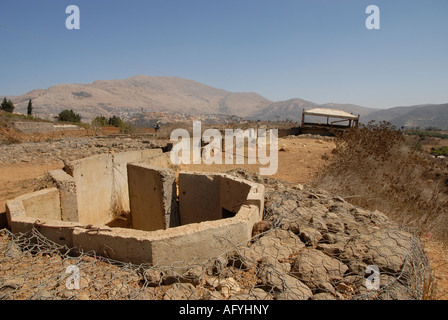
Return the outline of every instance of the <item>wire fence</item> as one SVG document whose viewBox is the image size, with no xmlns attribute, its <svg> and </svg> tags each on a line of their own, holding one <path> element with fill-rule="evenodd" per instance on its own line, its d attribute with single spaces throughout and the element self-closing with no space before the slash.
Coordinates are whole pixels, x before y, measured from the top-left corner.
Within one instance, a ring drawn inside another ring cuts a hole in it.
<svg viewBox="0 0 448 320">
<path fill-rule="evenodd" d="M 393 236 L 389 238 L 378 238 L 380 249 L 367 258 L 379 264 L 378 269 L 368 269 L 360 259 L 319 249 L 304 243 L 293 232 L 279 228 L 268 229 L 254 237 L 249 245 L 243 244 L 208 261 L 198 264 L 184 265 L 180 264 L 167 267 L 136 265 L 110 260 L 95 254 L 61 246 L 47 239 L 36 228 L 24 234 L 13 234 L 5 229 L 0 232 L 0 299 L 27 300 L 169 300 L 265 300 L 352 299 L 425 299 L 431 289 L 430 268 L 425 254 L 417 238 L 413 236 L 404 256 L 396 257 L 401 249 L 400 240 Z M 394 262 L 398 268 L 394 270 Z"/>
<path fill-rule="evenodd" d="M 324 191 L 314 190 L 302 185 L 295 185 L 249 173 L 243 170 L 236 170 L 228 173 L 265 185 L 264 219 L 253 227 L 253 239 L 243 243 L 235 244 L 226 252 L 221 252 L 209 260 L 196 263 L 179 262 L 169 266 L 161 266 L 145 264 L 137 265 L 112 260 L 90 252 L 57 244 L 43 236 L 36 224 L 28 233 L 13 234 L 7 229 L 0 230 L 0 299 L 26 300 L 31 299 L 92 300 L 258 300 L 387 299 L 412 300 L 431 299 L 435 294 L 435 284 L 429 262 L 419 237 L 413 230 L 396 224 L 381 212 L 364 210 Z"/>
</svg>

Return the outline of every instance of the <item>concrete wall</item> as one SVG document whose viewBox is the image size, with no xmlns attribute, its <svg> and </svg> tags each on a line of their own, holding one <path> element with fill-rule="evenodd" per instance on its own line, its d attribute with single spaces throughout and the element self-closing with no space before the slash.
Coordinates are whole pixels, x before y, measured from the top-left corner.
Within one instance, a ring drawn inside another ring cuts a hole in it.
<svg viewBox="0 0 448 320">
<path fill-rule="evenodd" d="M 6 210 L 8 225 L 10 228 L 15 220 L 28 217 L 34 220 L 46 219 L 51 220 L 61 220 L 61 212 L 59 191 L 55 188 L 50 188 L 20 196 L 12 200 L 8 200 L 6 203 Z"/>
<path fill-rule="evenodd" d="M 192 224 L 168 229 L 149 232 L 138 230 L 117 228 L 93 233 L 81 228 L 76 228 L 73 232 L 73 243 L 85 250 L 92 250 L 99 254 L 115 260 L 130 262 L 136 264 L 147 263 L 162 266 L 170 266 L 178 264 L 200 263 L 216 257 L 220 254 L 233 249 L 238 245 L 249 240 L 252 232 L 253 224 L 249 223 L 249 216 L 258 216 L 258 206 L 249 206 L 243 209 L 244 213 L 233 218 Z"/>
<path fill-rule="evenodd" d="M 173 227 L 179 225 L 178 210 L 176 199 L 176 190 L 175 175 L 173 171 L 169 169 L 164 169 L 146 164 L 127 164 L 128 170 L 130 204 L 133 228 L 138 230 L 151 231 Z"/>
<path fill-rule="evenodd" d="M 165 168 L 169 167 L 169 153 L 162 153 L 162 149 L 149 149 L 145 150 L 142 150 L 142 158 L 135 162 L 142 163 L 144 163 L 163 168 Z"/>
<path fill-rule="evenodd" d="M 72 235 L 75 228 L 79 227 L 78 223 L 60 221 L 41 218 L 42 219 L 38 219 L 31 217 L 22 216 L 18 217 L 14 217 L 10 224 L 10 228 L 13 233 L 25 233 L 35 228 L 44 236 L 54 242 L 63 246 L 65 245 L 69 248 L 73 248 L 77 246 L 73 241 Z"/>
<path fill-rule="evenodd" d="M 64 171 L 62 170 L 53 170 L 48 172 L 51 177 L 56 184 L 59 191 L 61 207 L 61 221 L 77 222 L 79 221 L 78 212 L 78 207 L 76 187 L 75 179 Z"/>
<path fill-rule="evenodd" d="M 224 175 L 219 175 L 220 191 L 219 193 L 220 197 L 220 207 L 232 212 L 237 213 L 241 207 L 241 206 L 245 204 L 248 196 L 252 189 L 254 185 L 248 184 L 248 181 L 237 178 L 232 176 Z"/>
<path fill-rule="evenodd" d="M 142 151 L 132 151 L 128 152 L 118 153 L 113 155 L 113 192 L 112 207 L 118 211 L 130 211 L 129 194 L 128 182 L 127 163 L 135 161 L 141 159 Z"/>
<path fill-rule="evenodd" d="M 71 175 L 74 179 L 76 184 L 76 188 L 78 212 L 78 222 L 86 224 L 105 224 L 111 220 L 112 197 L 113 185 L 112 155 L 108 154 L 102 154 L 95 156 L 70 162 L 65 168 L 65 171 Z"/>
<path fill-rule="evenodd" d="M 162 153 L 162 149 L 147 149 L 143 150 L 133 151 L 113 154 L 104 154 L 78 160 L 72 161 L 66 165 L 64 169 L 66 173 L 57 170 L 50 173 L 61 192 L 62 216 L 62 221 L 78 221 L 85 224 L 105 224 L 112 220 L 114 212 L 130 211 L 128 179 L 127 164 L 131 162 L 146 161 L 166 166 L 166 160 Z"/>
<path fill-rule="evenodd" d="M 183 262 L 188 263 L 198 262 L 200 263 L 216 257 L 220 254 L 235 248 L 235 246 L 249 240 L 247 236 L 248 230 L 253 228 L 243 220 L 235 217 L 230 219 L 211 221 L 177 227 L 178 228 L 169 229 L 164 232 L 157 231 L 152 234 L 152 259 L 151 263 L 159 265 L 170 265 Z"/>
<path fill-rule="evenodd" d="M 212 174 L 185 172 L 179 173 L 179 203 L 180 221 L 181 225 L 203 222 L 204 221 L 212 221 L 226 218 L 226 213 L 231 216 L 236 214 L 240 209 L 242 205 L 246 203 L 249 195 L 256 184 L 250 184 L 248 181 L 228 175 L 216 173 Z M 264 197 L 262 202 L 264 203 Z"/>
<path fill-rule="evenodd" d="M 217 220 L 222 218 L 220 200 L 220 186 L 219 179 L 216 179 L 217 176 L 200 173 L 193 173 L 181 172 L 179 175 L 179 204 L 180 224 L 183 225 L 208 221 Z"/>
<path fill-rule="evenodd" d="M 13 218 L 28 217 L 39 219 L 61 220 L 60 198 L 58 189 L 54 188 L 50 189 L 46 189 L 21 196 L 6 202 L 6 209 L 8 224 L 9 226 Z"/>
</svg>

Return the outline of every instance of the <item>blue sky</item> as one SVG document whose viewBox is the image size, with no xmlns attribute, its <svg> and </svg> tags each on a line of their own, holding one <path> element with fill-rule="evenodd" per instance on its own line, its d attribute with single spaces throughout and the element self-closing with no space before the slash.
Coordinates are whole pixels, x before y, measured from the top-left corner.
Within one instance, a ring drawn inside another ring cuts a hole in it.
<svg viewBox="0 0 448 320">
<path fill-rule="evenodd" d="M 58 83 L 87 83 L 97 80 L 121 79 L 137 75 L 172 76 L 195 80 L 211 86 L 235 92 L 256 92 L 273 101 L 301 98 L 319 103 L 351 103 L 369 107 L 381 108 L 428 103 L 448 103 L 448 0 L 371 0 L 129 0 L 16 0 L 1 2 L 0 7 L 0 95 L 20 95 L 37 88 L 47 88 Z M 80 30 L 69 30 L 65 28 L 66 7 L 73 4 L 80 8 Z M 380 10 L 380 30 L 368 30 L 365 26 L 367 5 L 376 4 Z"/>
</svg>

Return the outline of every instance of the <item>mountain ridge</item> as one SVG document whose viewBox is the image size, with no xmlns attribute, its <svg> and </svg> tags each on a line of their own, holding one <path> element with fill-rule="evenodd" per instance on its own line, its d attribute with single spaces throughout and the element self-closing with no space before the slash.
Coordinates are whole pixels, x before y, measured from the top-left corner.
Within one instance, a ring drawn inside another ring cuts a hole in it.
<svg viewBox="0 0 448 320">
<path fill-rule="evenodd" d="M 222 89 L 212 87 L 193 80 L 176 77 L 138 75 L 125 79 L 99 80 L 86 84 L 81 83 L 73 84 L 58 84 L 46 89 L 36 89 L 22 95 L 9 97 L 14 103 L 18 112 L 26 113 L 26 109 L 29 99 L 33 99 L 34 112 L 39 115 L 56 115 L 65 109 L 71 109 L 80 114 L 85 122 L 99 115 L 109 116 L 114 115 L 124 116 L 141 112 L 156 112 L 179 113 L 195 115 L 206 114 L 216 114 L 230 116 L 234 115 L 253 120 L 283 120 L 287 119 L 300 122 L 302 109 L 321 107 L 344 110 L 361 116 L 361 122 L 366 123 L 371 120 L 380 121 L 388 121 L 399 127 L 404 126 L 424 127 L 431 126 L 448 129 L 448 104 L 430 104 L 382 109 L 375 109 L 347 103 L 330 103 L 320 104 L 299 98 L 294 98 L 283 101 L 272 101 L 254 92 L 232 92 Z"/>
</svg>

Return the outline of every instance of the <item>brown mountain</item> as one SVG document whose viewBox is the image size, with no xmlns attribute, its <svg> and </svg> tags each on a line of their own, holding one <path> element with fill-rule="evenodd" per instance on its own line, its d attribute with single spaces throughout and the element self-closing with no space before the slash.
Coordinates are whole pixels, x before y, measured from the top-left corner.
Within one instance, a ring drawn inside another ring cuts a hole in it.
<svg viewBox="0 0 448 320">
<path fill-rule="evenodd" d="M 430 126 L 448 129 L 448 104 L 436 105 L 432 104 L 384 109 L 375 109 L 349 104 L 328 103 L 323 105 L 297 98 L 284 101 L 273 102 L 255 93 L 235 93 L 205 85 L 195 81 L 174 77 L 136 76 L 128 79 L 97 81 L 87 84 L 61 84 L 45 89 L 34 90 L 21 96 L 10 97 L 16 106 L 16 111 L 26 113 L 27 106 L 29 99 L 33 100 L 34 113 L 39 116 L 58 115 L 63 109 L 72 109 L 77 113 L 81 114 L 83 121 L 88 121 L 99 115 L 109 116 L 118 115 L 126 119 L 136 113 L 143 111 L 151 112 L 158 111 L 164 111 L 170 113 L 180 113 L 196 115 L 203 114 L 235 115 L 251 119 L 274 120 L 283 120 L 287 119 L 300 122 L 302 110 L 318 107 L 341 109 L 361 116 L 360 121 L 366 123 L 370 120 L 386 120 L 399 127 L 403 126 L 412 127 L 418 126 L 423 128 Z"/>
<path fill-rule="evenodd" d="M 249 116 L 268 105 L 271 101 L 255 93 L 234 93 L 212 87 L 190 80 L 172 77 L 136 76 L 128 79 L 120 80 L 96 81 L 89 84 L 61 84 L 45 89 L 34 90 L 26 94 L 11 98 L 16 106 L 16 111 L 25 113 L 29 99 L 33 99 L 33 107 L 36 115 L 56 115 L 65 109 L 72 109 L 81 115 L 84 121 L 100 115 L 106 116 L 144 111 L 152 112 L 157 111 L 163 111 L 171 113 L 202 114 L 220 114 L 231 115 L 235 114 L 244 117 Z"/>
<path fill-rule="evenodd" d="M 423 129 L 429 127 L 433 127 L 448 130 L 448 103 L 444 104 L 431 104 L 402 107 L 398 107 L 375 111 L 365 116 L 365 121 L 373 120 L 378 121 L 387 121 L 398 127 L 419 127 Z"/>
</svg>

